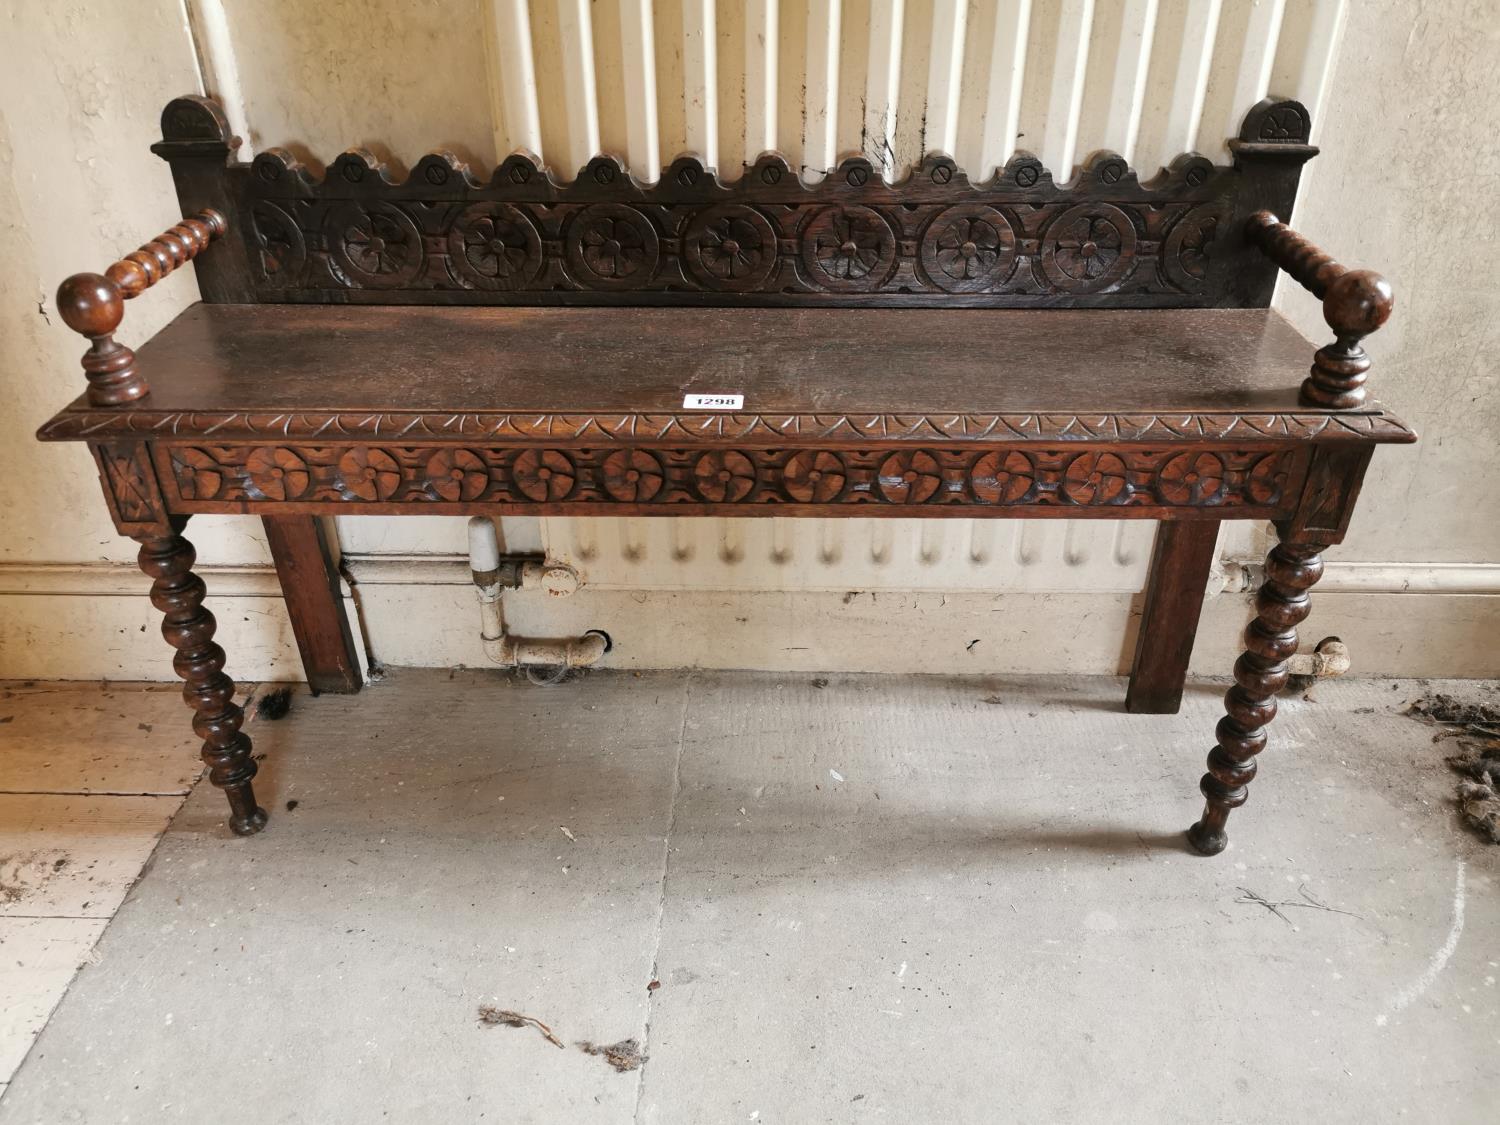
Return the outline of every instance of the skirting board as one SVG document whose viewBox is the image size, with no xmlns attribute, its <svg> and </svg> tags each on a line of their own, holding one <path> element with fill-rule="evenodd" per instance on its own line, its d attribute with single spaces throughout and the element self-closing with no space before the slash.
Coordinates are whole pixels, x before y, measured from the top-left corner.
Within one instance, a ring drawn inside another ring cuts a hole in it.
<svg viewBox="0 0 1500 1125">
<path fill-rule="evenodd" d="M 616 642 L 604 666 L 629 669 L 695 666 L 807 672 L 843 670 L 940 674 L 1123 673 L 1132 652 L 1142 596 L 1116 593 L 758 592 L 699 590 L 652 592 L 585 588 L 569 598 L 553 599 L 531 591 L 506 594 L 507 627 L 520 636 L 556 636 L 603 628 Z M 1302 630 L 1305 647 L 1334 634 L 1350 645 L 1356 675 L 1490 677 L 1500 675 L 1500 566 L 1331 564 L 1313 596 L 1314 612 Z M 170 656 L 138 572 L 126 565 L 0 566 L 0 679 L 171 679 Z M 478 608 L 463 559 L 365 557 L 348 560 L 357 588 L 345 603 L 358 632 L 382 664 L 421 666 L 486 665 L 478 635 Z M 273 573 L 267 568 L 202 568 L 231 675 L 244 680 L 300 680 L 300 663 Z M 1251 603 L 1230 567 L 1230 591 L 1207 599 L 1192 663 L 1193 675 L 1225 677 L 1234 661 Z"/>
<path fill-rule="evenodd" d="M 15 583 L 0 582 L 0 680 L 173 680 L 172 651 L 160 635 L 161 614 L 153 608 L 137 580 L 131 593 L 102 572 L 116 568 L 88 567 L 95 584 L 80 583 L 69 590 L 15 592 Z M 218 626 L 215 639 L 227 652 L 226 672 L 239 681 L 301 681 L 304 673 L 274 572 L 236 577 L 200 567 L 210 592 L 205 606 L 214 613 Z M 356 630 L 356 646 L 360 644 L 353 602 L 347 596 L 344 603 Z M 0 579 L 14 578 L 14 572 L 0 574 Z"/>
</svg>

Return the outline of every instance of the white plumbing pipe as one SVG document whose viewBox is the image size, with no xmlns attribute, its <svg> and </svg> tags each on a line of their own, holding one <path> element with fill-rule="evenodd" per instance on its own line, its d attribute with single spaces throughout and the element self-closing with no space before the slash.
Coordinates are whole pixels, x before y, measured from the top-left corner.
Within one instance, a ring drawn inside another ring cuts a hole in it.
<svg viewBox="0 0 1500 1125">
<path fill-rule="evenodd" d="M 482 628 L 481 638 L 487 658 L 497 664 L 508 667 L 537 665 L 574 668 L 588 666 L 598 661 L 606 652 L 607 638 L 601 633 L 590 633 L 579 637 L 552 639 L 532 639 L 515 637 L 507 634 L 504 627 L 499 586 L 479 587 Z"/>
<path fill-rule="evenodd" d="M 592 665 L 602 657 L 609 647 L 609 638 L 602 633 L 592 632 L 579 637 L 552 639 L 528 639 L 508 635 L 505 630 L 501 601 L 503 590 L 508 587 L 541 587 L 554 596 L 564 596 L 578 587 L 577 576 L 569 567 L 526 561 L 511 570 L 506 581 L 499 552 L 498 539 L 493 522 L 487 517 L 477 516 L 470 519 L 468 527 L 471 569 L 479 598 L 481 613 L 481 639 L 487 658 L 498 665 L 509 667 L 568 669 Z"/>
<path fill-rule="evenodd" d="M 1287 659 L 1289 674 L 1323 678 L 1343 675 L 1349 671 L 1351 664 L 1350 655 L 1345 644 L 1337 638 L 1327 638 L 1317 645 L 1314 652 L 1296 654 Z"/>
<path fill-rule="evenodd" d="M 498 572 L 500 559 L 499 554 L 498 537 L 492 520 L 483 516 L 474 516 L 468 522 L 468 538 L 471 569 L 476 575 Z M 480 583 L 476 577 L 476 585 Z"/>
</svg>

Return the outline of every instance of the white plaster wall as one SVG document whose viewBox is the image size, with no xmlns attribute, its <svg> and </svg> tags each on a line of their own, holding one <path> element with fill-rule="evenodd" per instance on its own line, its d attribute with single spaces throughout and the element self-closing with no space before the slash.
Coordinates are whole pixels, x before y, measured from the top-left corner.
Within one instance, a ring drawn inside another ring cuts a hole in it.
<svg viewBox="0 0 1500 1125">
<path fill-rule="evenodd" d="M 1366 0 L 1350 7 L 1341 58 L 1322 121 L 1323 153 L 1311 163 L 1295 216 L 1297 228 L 1350 264 L 1378 268 L 1393 284 L 1398 302 L 1390 323 L 1365 343 L 1373 359 L 1369 388 L 1419 430 L 1423 440 L 1413 448 L 1383 449 L 1375 455 L 1349 538 L 1333 557 L 1345 560 L 1465 562 L 1500 560 L 1500 491 L 1496 468 L 1500 420 L 1500 284 L 1491 263 L 1500 238 L 1500 7 L 1492 0 L 1456 0 L 1418 5 L 1401 0 Z M 1321 342 L 1326 334 L 1317 303 L 1295 286 L 1283 286 L 1276 302 L 1306 334 Z"/>
<path fill-rule="evenodd" d="M 68 272 L 102 266 L 177 218 L 168 171 L 148 150 L 165 100 L 200 87 L 199 62 L 255 149 L 287 143 L 313 163 L 360 143 L 407 164 L 432 147 L 456 148 L 482 169 L 516 146 L 569 170 L 599 147 L 625 154 L 644 178 L 680 150 L 715 156 L 727 175 L 772 143 L 816 173 L 842 152 L 888 153 L 894 169 L 935 145 L 982 169 L 1027 146 L 1061 167 L 1100 145 L 1125 150 L 1146 171 L 1190 145 L 1223 159 L 1222 140 L 1267 87 L 1311 103 L 1325 152 L 1310 168 L 1296 223 L 1350 263 L 1384 269 L 1399 291 L 1396 319 L 1371 341 L 1374 389 L 1424 431 L 1421 446 L 1379 451 L 1349 544 L 1333 553 L 1308 638 L 1343 634 L 1363 670 L 1407 675 L 1500 672 L 1494 629 L 1500 625 L 1500 548 L 1491 469 L 1497 286 L 1485 276 L 1485 248 L 1497 227 L 1495 126 L 1500 123 L 1493 3 L 1471 0 L 1342 4 L 1339 0 L 997 0 L 780 0 L 466 0 L 432 5 L 389 0 L 133 0 L 128 4 L 12 0 L 0 18 L 0 548 L 0 676 L 170 676 L 130 545 L 112 532 L 84 449 L 34 443 L 35 426 L 82 387 L 79 340 L 51 314 L 51 291 Z M 602 625 L 620 641 L 611 663 L 945 671 L 1118 671 L 1127 659 L 1140 598 L 1131 595 L 1148 527 L 1023 525 L 1029 546 L 986 573 L 926 570 L 917 593 L 839 594 L 842 575 L 775 567 L 753 552 L 737 567 L 685 568 L 667 581 L 598 559 L 599 585 L 562 604 L 515 600 L 516 627 L 536 634 Z M 371 649 L 387 663 L 474 662 L 474 605 L 463 583 L 461 519 L 340 519 Z M 297 665 L 255 520 L 197 518 L 192 529 L 237 676 L 292 676 Z M 1211 599 L 1193 665 L 1201 672 L 1226 672 L 1247 603 L 1230 566 L 1231 591 Z M 121 338 L 140 342 L 194 296 L 186 270 L 130 305 Z M 574 521 L 505 520 L 511 549 L 572 551 Z M 1278 301 L 1317 342 L 1324 336 L 1316 302 L 1292 286 Z M 1226 557 L 1259 555 L 1265 536 L 1242 524 L 1223 537 Z M 701 521 L 705 559 L 746 521 Z M 850 589 L 882 584 L 850 537 Z M 913 521 L 895 549 L 920 552 L 937 531 Z M 962 521 L 940 521 L 942 536 L 963 536 Z"/>
<path fill-rule="evenodd" d="M 82 340 L 62 323 L 51 305 L 58 281 L 78 269 L 99 269 L 180 218 L 165 165 L 148 150 L 159 134 L 159 111 L 169 98 L 199 86 L 194 55 L 179 0 L 139 0 L 118 4 L 17 0 L 0 10 L 0 390 L 0 677 L 171 678 L 170 660 L 134 561 L 135 544 L 116 535 L 103 507 L 93 463 L 85 447 L 36 443 L 32 434 L 51 413 L 82 390 Z M 295 655 L 280 602 L 263 597 L 220 602 L 221 637 L 241 667 L 262 674 L 295 674 Z M 195 519 L 193 536 L 203 558 L 220 565 L 263 568 L 269 563 L 258 520 Z M 132 303 L 119 338 L 138 345 L 197 296 L 189 267 Z M 130 596 L 119 583 L 130 574 Z"/>
<path fill-rule="evenodd" d="M 167 99 L 199 84 L 179 0 L 132 0 L 130 4 L 49 3 L 44 0 L 18 0 L 0 14 L 0 258 L 4 265 L 0 301 L 0 561 L 42 562 L 134 559 L 134 544 L 119 538 L 96 502 L 97 478 L 86 448 L 35 443 L 32 433 L 54 410 L 82 390 L 81 341 L 51 310 L 56 285 L 69 273 L 86 268 L 99 269 L 180 218 L 165 166 L 148 148 L 160 136 L 158 116 Z M 127 344 L 139 344 L 197 296 L 190 270 L 183 270 L 132 304 L 119 337 Z M 205 555 L 227 562 L 265 561 L 266 556 L 253 521 L 209 520 L 196 529 Z"/>
<path fill-rule="evenodd" d="M 496 161 L 485 62 L 485 36 L 479 0 L 316 0 L 213 0 L 208 4 L 194 2 L 194 8 L 222 10 L 238 74 L 249 143 L 256 152 L 271 146 L 290 147 L 317 168 L 349 147 L 366 147 L 403 168 L 428 151 L 450 149 L 475 164 L 491 168 Z"/>
</svg>

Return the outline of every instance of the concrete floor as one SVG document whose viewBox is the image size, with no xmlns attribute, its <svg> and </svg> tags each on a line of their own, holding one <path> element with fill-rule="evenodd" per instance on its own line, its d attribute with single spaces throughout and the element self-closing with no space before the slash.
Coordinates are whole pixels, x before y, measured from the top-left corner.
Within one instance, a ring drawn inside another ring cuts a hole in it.
<svg viewBox="0 0 1500 1125">
<path fill-rule="evenodd" d="M 1210 861 L 1181 850 L 1222 685 L 1194 686 L 1178 716 L 1125 716 L 1120 681 L 601 674 L 547 690 L 465 671 L 400 673 L 355 698 L 298 698 L 287 719 L 252 723 L 270 829 L 250 841 L 226 834 L 220 793 L 197 787 L 0 1102 L 0 1122 L 405 1121 L 593 1122 L 1126 1121 L 1493 1121 L 1500 1102 L 1500 851 L 1466 836 L 1451 807 L 1453 785 L 1430 727 L 1398 714 L 1427 684 L 1335 681 L 1284 704 L 1249 805 L 1231 818 L 1231 850 Z M 639 1039 L 648 1061 L 623 1073 L 575 1045 Z M 566 1044 L 559 1050 L 534 1027 L 482 1027 L 475 1015 L 485 1003 L 540 1019 Z M 1493 686 L 1437 683 L 1431 687 L 1493 700 Z"/>
</svg>

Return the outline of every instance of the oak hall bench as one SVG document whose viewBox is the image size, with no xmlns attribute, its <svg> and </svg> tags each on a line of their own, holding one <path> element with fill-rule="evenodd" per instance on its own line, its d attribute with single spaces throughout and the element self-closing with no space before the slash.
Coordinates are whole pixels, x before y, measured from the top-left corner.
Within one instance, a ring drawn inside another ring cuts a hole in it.
<svg viewBox="0 0 1500 1125">
<path fill-rule="evenodd" d="M 842 516 L 1159 519 L 1128 708 L 1175 712 L 1221 519 L 1271 520 L 1278 532 L 1201 785 L 1207 807 L 1187 838 L 1204 855 L 1224 849 L 1227 814 L 1244 801 L 1326 547 L 1342 539 L 1375 446 L 1416 440 L 1410 429 L 1366 396 L 1363 339 L 1390 315 L 1392 291 L 1376 273 L 1347 270 L 1284 226 L 1310 146 L 1308 112 L 1294 101 L 1268 99 L 1249 112 L 1228 167 L 1189 153 L 1143 183 L 1120 156 L 1100 152 L 1064 184 L 1024 152 L 980 183 L 936 153 L 893 186 L 868 161 L 850 158 L 809 187 L 780 155 L 766 154 L 729 185 L 692 158 L 680 158 L 646 187 L 610 157 L 594 158 L 567 184 L 518 153 L 481 181 L 450 154 L 427 155 L 399 182 L 365 151 L 344 152 L 317 178 L 275 148 L 240 163 L 223 111 L 210 99 L 184 96 L 166 106 L 157 153 L 170 164 L 185 220 L 105 271 L 69 277 L 57 293 L 63 319 L 87 338 L 87 392 L 42 426 L 40 439 L 89 444 L 117 530 L 136 540 L 214 782 L 227 793 L 232 830 L 251 835 L 267 823 L 251 789 L 256 766 L 183 525 L 196 512 L 262 516 L 313 689 L 356 691 L 360 677 L 319 517 L 334 514 Z M 125 302 L 193 259 L 202 297 L 135 353 L 113 339 Z M 1320 298 L 1334 340 L 1316 351 L 1269 305 L 1279 268 Z"/>
</svg>

